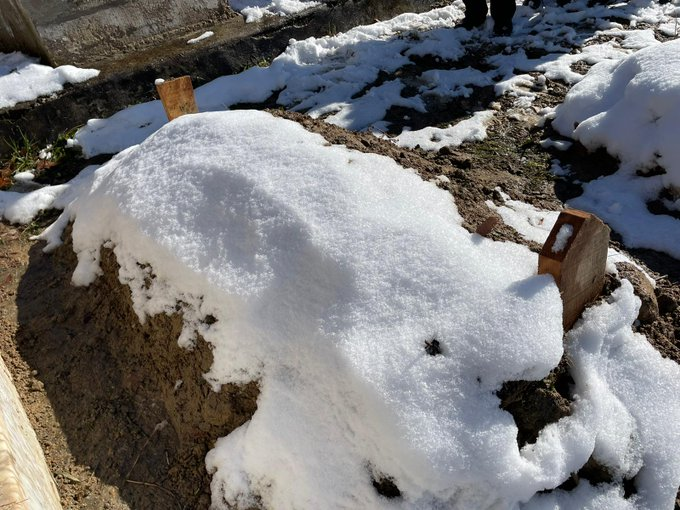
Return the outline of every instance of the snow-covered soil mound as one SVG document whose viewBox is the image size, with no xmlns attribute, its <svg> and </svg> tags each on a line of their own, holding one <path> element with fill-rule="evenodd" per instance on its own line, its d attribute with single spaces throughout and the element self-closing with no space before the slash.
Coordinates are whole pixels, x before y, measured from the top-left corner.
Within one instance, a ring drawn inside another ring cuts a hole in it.
<svg viewBox="0 0 680 510">
<path fill-rule="evenodd" d="M 576 387 L 572 415 L 546 427 L 534 443 L 518 448 L 516 425 L 495 394 L 504 381 L 543 378 L 562 358 L 561 302 L 551 277 L 536 276 L 536 255 L 523 246 L 492 241 L 466 232 L 450 195 L 387 158 L 333 146 L 294 123 L 261 112 L 243 111 L 184 116 L 166 126 L 140 145 L 127 150 L 99 169 L 92 168 L 60 197 L 68 204 L 60 220 L 41 236 L 54 248 L 65 225 L 73 220 L 73 247 L 79 258 L 72 282 L 84 286 L 97 279 L 101 246 L 112 247 L 120 266 L 119 279 L 129 286 L 140 321 L 153 314 L 183 312 L 184 327 L 179 343 L 190 349 L 198 333 L 213 346 L 214 363 L 205 376 L 215 390 L 228 383 L 259 382 L 258 408 L 250 421 L 218 442 L 207 458 L 214 507 L 317 508 L 514 508 L 526 501 L 528 508 L 554 508 L 557 500 L 568 508 L 671 508 L 680 479 L 680 454 L 671 445 L 678 444 L 678 431 L 664 425 L 680 419 L 677 398 L 680 370 L 630 330 L 640 303 L 625 282 L 608 303 L 592 309 L 568 340 Z M 575 492 L 536 495 L 540 490 L 556 488 L 592 457 L 612 472 L 612 484 L 592 488 L 585 480 Z M 376 493 L 374 484 L 387 479 L 398 488 L 398 498 L 388 499 Z M 638 492 L 633 498 L 624 499 L 623 481 L 635 477 Z"/>
</svg>

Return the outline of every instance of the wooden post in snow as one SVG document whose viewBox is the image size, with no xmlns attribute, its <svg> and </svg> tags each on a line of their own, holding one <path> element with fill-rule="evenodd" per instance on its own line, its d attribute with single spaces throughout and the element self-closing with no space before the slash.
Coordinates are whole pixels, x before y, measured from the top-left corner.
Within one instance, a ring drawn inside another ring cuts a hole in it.
<svg viewBox="0 0 680 510">
<path fill-rule="evenodd" d="M 163 105 L 169 121 L 185 114 L 194 113 L 198 113 L 198 108 L 196 104 L 191 78 L 188 76 L 183 76 L 175 79 L 165 81 L 157 80 L 156 87 Z"/>
<path fill-rule="evenodd" d="M 550 273 L 554 277 L 563 300 L 563 323 L 565 331 L 569 329 L 579 317 L 586 305 L 598 296 L 603 287 L 609 240 L 610 229 L 596 216 L 582 211 L 572 209 L 561 212 L 539 255 L 538 274 Z"/>
</svg>

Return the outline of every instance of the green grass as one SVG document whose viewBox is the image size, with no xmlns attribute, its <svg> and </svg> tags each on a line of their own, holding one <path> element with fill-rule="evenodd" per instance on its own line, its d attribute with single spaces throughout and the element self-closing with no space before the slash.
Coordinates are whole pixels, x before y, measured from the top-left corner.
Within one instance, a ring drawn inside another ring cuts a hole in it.
<svg viewBox="0 0 680 510">
<path fill-rule="evenodd" d="M 10 157 L 4 166 L 8 167 L 15 173 L 33 169 L 35 168 L 39 160 L 38 156 L 39 150 L 38 145 L 34 142 L 21 130 L 17 139 L 4 139 L 3 141 L 10 150 Z"/>
</svg>

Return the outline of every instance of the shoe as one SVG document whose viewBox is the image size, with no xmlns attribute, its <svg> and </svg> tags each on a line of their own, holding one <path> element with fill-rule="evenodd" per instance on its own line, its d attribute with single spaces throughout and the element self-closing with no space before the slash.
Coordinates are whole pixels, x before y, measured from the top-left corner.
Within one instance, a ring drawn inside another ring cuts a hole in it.
<svg viewBox="0 0 680 510">
<path fill-rule="evenodd" d="M 494 35 L 499 36 L 507 36 L 511 35 L 513 28 L 513 27 L 512 23 L 502 24 L 495 23 L 494 26 L 493 31 Z"/>
<path fill-rule="evenodd" d="M 474 20 L 470 18 L 466 17 L 463 19 L 458 26 L 459 26 L 468 30 L 471 30 L 484 24 L 485 19 L 479 20 Z"/>
</svg>

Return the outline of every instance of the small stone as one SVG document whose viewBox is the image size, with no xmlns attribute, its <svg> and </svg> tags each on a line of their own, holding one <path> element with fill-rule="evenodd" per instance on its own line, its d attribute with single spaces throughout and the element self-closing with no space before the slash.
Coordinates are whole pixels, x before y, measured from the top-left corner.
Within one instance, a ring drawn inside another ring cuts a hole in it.
<svg viewBox="0 0 680 510">
<path fill-rule="evenodd" d="M 496 215 L 491 215 L 478 225 L 476 229 L 476 233 L 482 236 L 486 237 L 492 232 L 499 222 L 500 218 Z"/>
<path fill-rule="evenodd" d="M 41 381 L 37 380 L 32 380 L 29 386 L 29 391 L 34 392 L 39 392 L 44 391 L 44 385 Z"/>
<path fill-rule="evenodd" d="M 432 339 L 425 342 L 425 352 L 431 356 L 435 356 L 442 353 L 441 348 L 440 342 L 436 339 Z"/>
<path fill-rule="evenodd" d="M 631 264 L 627 263 L 618 263 L 616 266 L 621 279 L 628 279 L 634 287 L 634 291 L 641 301 L 641 305 L 637 319 L 643 324 L 655 322 L 659 317 L 659 307 L 655 293 L 652 285 L 644 274 L 637 268 Z"/>
<path fill-rule="evenodd" d="M 657 298 L 659 313 L 663 315 L 669 314 L 675 311 L 678 307 L 678 302 L 670 295 L 666 293 L 661 293 Z"/>
</svg>

